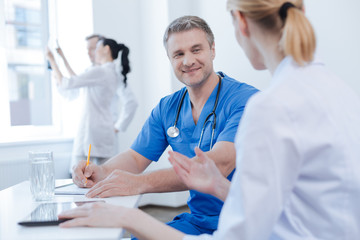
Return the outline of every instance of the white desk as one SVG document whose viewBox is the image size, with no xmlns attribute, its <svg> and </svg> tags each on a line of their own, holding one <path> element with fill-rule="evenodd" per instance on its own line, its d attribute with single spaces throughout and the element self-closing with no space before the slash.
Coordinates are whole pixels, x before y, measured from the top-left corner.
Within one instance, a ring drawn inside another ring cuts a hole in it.
<svg viewBox="0 0 360 240">
<path fill-rule="evenodd" d="M 84 227 L 78 228 L 60 228 L 56 226 L 28 227 L 18 225 L 19 220 L 20 221 L 30 214 L 33 209 L 42 202 L 35 202 L 31 197 L 29 182 L 26 181 L 1 191 L 0 192 L 0 240 L 25 240 L 32 239 L 36 240 L 69 239 L 105 239 L 103 240 L 121 239 L 124 231 L 120 228 L 88 228 Z M 102 198 L 108 203 L 132 208 L 137 207 L 140 197 L 139 195 L 136 196 L 122 197 Z M 90 199 L 82 195 L 56 195 L 52 202 L 90 201 Z M 98 198 L 94 200 L 99 200 Z"/>
</svg>

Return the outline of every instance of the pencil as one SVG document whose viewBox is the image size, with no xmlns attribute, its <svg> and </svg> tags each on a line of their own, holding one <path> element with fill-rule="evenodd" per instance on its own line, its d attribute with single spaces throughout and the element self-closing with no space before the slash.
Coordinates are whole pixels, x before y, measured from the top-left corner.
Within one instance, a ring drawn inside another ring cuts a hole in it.
<svg viewBox="0 0 360 240">
<path fill-rule="evenodd" d="M 90 165 L 89 164 L 90 155 L 91 149 L 91 144 L 89 144 L 89 149 L 88 153 L 86 166 Z"/>
<path fill-rule="evenodd" d="M 91 148 L 91 144 L 89 144 L 89 149 L 87 158 L 86 167 L 89 165 L 90 155 Z M 86 177 L 85 185 L 86 187 L 87 182 L 87 178 Z"/>
</svg>

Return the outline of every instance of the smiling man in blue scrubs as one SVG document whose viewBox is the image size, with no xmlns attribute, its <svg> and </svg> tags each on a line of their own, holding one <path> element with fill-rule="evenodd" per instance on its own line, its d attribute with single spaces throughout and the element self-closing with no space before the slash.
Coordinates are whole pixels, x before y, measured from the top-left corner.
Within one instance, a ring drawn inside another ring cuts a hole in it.
<svg viewBox="0 0 360 240">
<path fill-rule="evenodd" d="M 172 149 L 189 157 L 195 157 L 194 149 L 197 145 L 214 161 L 224 176 L 231 180 L 235 165 L 235 157 L 234 138 L 247 101 L 257 90 L 253 87 L 235 80 L 221 72 L 216 73 L 213 68 L 213 61 L 215 57 L 215 47 L 213 34 L 207 23 L 203 19 L 193 16 L 184 16 L 173 21 L 168 27 L 164 36 L 164 45 L 175 74 L 185 87 L 171 95 L 164 97 L 154 109 L 144 125 L 141 131 L 129 150 L 114 157 L 101 166 L 91 164 L 86 168 L 86 161 L 81 161 L 74 170 L 73 179 L 76 184 L 81 187 L 93 187 L 86 196 L 91 197 L 105 197 L 123 195 L 131 195 L 155 192 L 169 192 L 187 190 L 172 168 L 160 170 L 148 173 L 142 173 L 151 163 L 158 160 L 169 144 Z M 219 216 L 223 202 L 215 197 L 191 190 L 188 202 L 191 213 L 184 213 L 175 217 L 169 225 L 185 233 L 196 235 L 207 233 L 211 234 L 217 228 Z"/>
</svg>

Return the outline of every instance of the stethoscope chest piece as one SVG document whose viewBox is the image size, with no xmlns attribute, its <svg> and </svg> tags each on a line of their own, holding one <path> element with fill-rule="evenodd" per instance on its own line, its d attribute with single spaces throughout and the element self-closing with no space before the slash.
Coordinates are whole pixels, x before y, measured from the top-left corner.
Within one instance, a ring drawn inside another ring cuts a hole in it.
<svg viewBox="0 0 360 240">
<path fill-rule="evenodd" d="M 176 126 L 173 126 L 169 127 L 167 131 L 167 135 L 172 138 L 174 138 L 178 136 L 179 134 L 179 130 Z"/>
</svg>

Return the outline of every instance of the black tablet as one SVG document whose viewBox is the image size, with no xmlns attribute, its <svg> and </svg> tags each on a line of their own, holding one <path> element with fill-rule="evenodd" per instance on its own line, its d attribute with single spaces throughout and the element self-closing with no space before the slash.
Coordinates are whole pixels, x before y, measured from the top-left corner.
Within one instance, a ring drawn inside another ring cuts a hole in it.
<svg viewBox="0 0 360 240">
<path fill-rule="evenodd" d="M 62 212 L 69 209 L 75 208 L 82 205 L 87 203 L 98 202 L 105 202 L 103 201 L 83 201 L 79 202 L 62 202 L 44 203 L 40 204 L 36 209 L 32 211 L 30 215 L 20 222 L 17 223 L 24 226 L 43 226 L 56 225 L 70 219 L 60 219 L 59 220 L 58 215 Z"/>
</svg>

